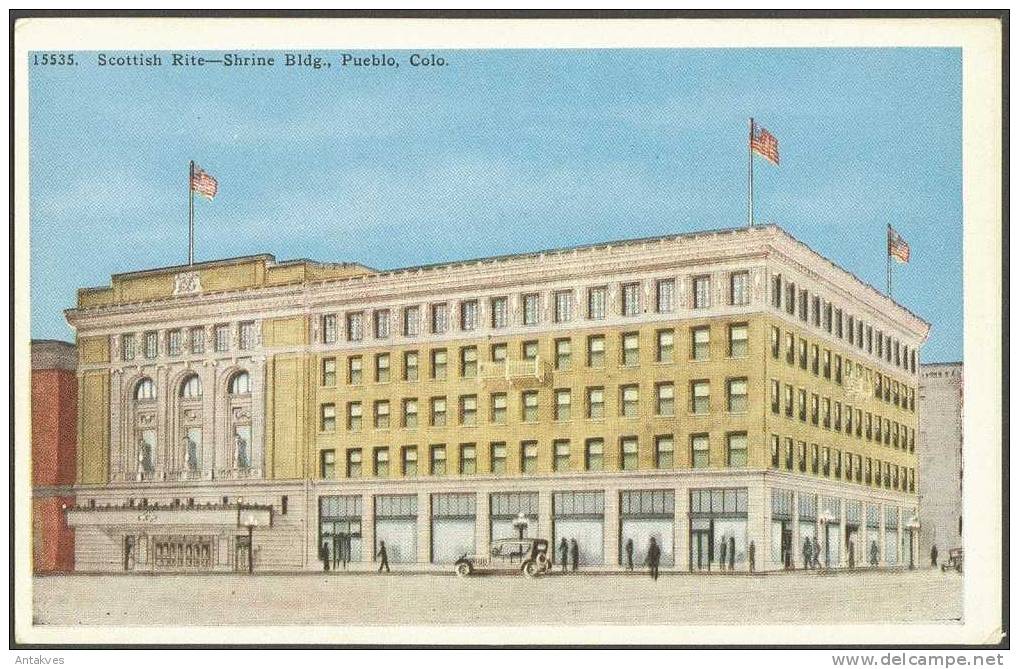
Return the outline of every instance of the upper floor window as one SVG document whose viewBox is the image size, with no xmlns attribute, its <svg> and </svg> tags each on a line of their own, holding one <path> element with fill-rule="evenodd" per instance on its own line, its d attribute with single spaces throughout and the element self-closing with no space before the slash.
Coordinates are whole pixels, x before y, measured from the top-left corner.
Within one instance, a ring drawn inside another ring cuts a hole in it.
<svg viewBox="0 0 1019 669">
<path fill-rule="evenodd" d="M 708 327 L 696 327 L 691 329 L 691 358 L 694 360 L 705 360 L 709 358 L 710 336 L 710 331 Z"/>
<path fill-rule="evenodd" d="M 228 393 L 231 395 L 243 395 L 250 394 L 250 377 L 247 371 L 242 371 L 235 374 L 230 380 L 228 387 Z"/>
<path fill-rule="evenodd" d="M 778 274 L 772 277 L 772 288 L 771 290 L 772 306 L 780 309 L 782 300 L 782 288 L 783 282 L 781 274 Z"/>
<path fill-rule="evenodd" d="M 417 336 L 420 332 L 420 308 L 417 306 L 410 306 L 403 309 L 403 334 L 408 337 Z"/>
<path fill-rule="evenodd" d="M 186 399 L 197 399 L 202 397 L 202 388 L 200 378 L 196 375 L 191 375 L 183 382 L 180 388 L 180 397 Z"/>
<path fill-rule="evenodd" d="M 332 357 L 322 359 L 322 369 L 321 384 L 324 386 L 334 386 L 336 383 L 336 359 Z"/>
<path fill-rule="evenodd" d="M 156 390 L 155 385 L 151 378 L 146 377 L 143 378 L 136 384 L 133 395 L 135 400 L 152 400 L 156 398 Z"/>
<path fill-rule="evenodd" d="M 508 297 L 496 297 L 491 299 L 491 307 L 492 327 L 496 329 L 508 326 Z"/>
<path fill-rule="evenodd" d="M 656 311 L 659 313 L 670 313 L 674 311 L 675 307 L 675 279 L 663 279 L 656 282 Z"/>
<path fill-rule="evenodd" d="M 731 305 L 748 305 L 750 302 L 749 272 L 742 272 L 735 272 L 730 275 L 730 301 Z"/>
<path fill-rule="evenodd" d="M 182 343 L 183 337 L 181 329 L 175 329 L 168 332 L 168 354 L 172 356 L 180 355 L 182 351 Z"/>
<path fill-rule="evenodd" d="M 472 331 L 476 329 L 478 316 L 478 304 L 477 300 L 468 300 L 460 303 L 460 327 L 462 331 Z"/>
<path fill-rule="evenodd" d="M 374 334 L 377 339 L 387 339 L 390 335 L 390 311 L 386 309 L 374 311 Z"/>
<path fill-rule="evenodd" d="M 587 341 L 588 345 L 587 360 L 589 367 L 603 367 L 605 356 L 605 339 L 603 335 L 589 335 Z"/>
<path fill-rule="evenodd" d="M 431 304 L 431 330 L 433 334 L 438 334 L 445 333 L 448 329 L 448 306 L 444 303 Z"/>
<path fill-rule="evenodd" d="M 157 357 L 158 351 L 158 334 L 155 332 L 146 332 L 144 336 L 145 338 L 145 344 L 144 353 L 146 358 L 151 359 Z"/>
<path fill-rule="evenodd" d="M 554 296 L 555 302 L 555 310 L 554 317 L 556 323 L 563 323 L 571 321 L 573 317 L 573 295 L 572 291 L 557 291 Z"/>
<path fill-rule="evenodd" d="M 604 319 L 606 314 L 607 290 L 605 286 L 590 288 L 588 291 L 588 318 L 595 320 Z"/>
<path fill-rule="evenodd" d="M 674 343 L 675 335 L 673 330 L 670 329 L 666 330 L 659 330 L 656 334 L 657 341 L 656 354 L 656 361 L 665 363 L 673 361 L 674 349 Z"/>
<path fill-rule="evenodd" d="M 204 353 L 205 347 L 205 331 L 204 327 L 195 327 L 190 330 L 190 346 L 192 354 L 200 354 Z"/>
<path fill-rule="evenodd" d="M 635 366 L 639 364 L 640 353 L 639 346 L 639 333 L 635 332 L 631 332 L 622 334 L 621 341 L 621 364 L 624 366 Z"/>
<path fill-rule="evenodd" d="M 337 328 L 337 316 L 333 314 L 322 315 L 321 324 L 323 335 L 323 342 L 328 344 L 336 342 L 338 337 Z"/>
<path fill-rule="evenodd" d="M 539 322 L 540 302 L 540 297 L 538 293 L 524 294 L 522 298 L 523 304 L 523 325 L 535 325 Z"/>
<path fill-rule="evenodd" d="M 627 316 L 634 316 L 639 314 L 641 309 L 640 302 L 640 283 L 627 283 L 622 285 L 622 315 Z"/>
<path fill-rule="evenodd" d="M 214 331 L 215 347 L 215 352 L 226 352 L 229 348 L 230 330 L 229 326 L 224 324 L 216 326 Z"/>
<path fill-rule="evenodd" d="M 710 295 L 710 291 L 711 285 L 709 276 L 701 276 L 693 278 L 693 308 L 707 308 L 711 306 Z"/>
<path fill-rule="evenodd" d="M 363 314 L 360 312 L 348 313 L 346 317 L 347 323 L 347 340 L 353 342 L 363 340 Z"/>
<path fill-rule="evenodd" d="M 729 353 L 730 357 L 745 357 L 748 353 L 748 326 L 745 324 L 734 324 L 729 327 Z"/>
<path fill-rule="evenodd" d="M 239 348 L 243 350 L 248 350 L 254 348 L 256 336 L 256 328 L 255 323 L 251 321 L 239 323 Z"/>
</svg>

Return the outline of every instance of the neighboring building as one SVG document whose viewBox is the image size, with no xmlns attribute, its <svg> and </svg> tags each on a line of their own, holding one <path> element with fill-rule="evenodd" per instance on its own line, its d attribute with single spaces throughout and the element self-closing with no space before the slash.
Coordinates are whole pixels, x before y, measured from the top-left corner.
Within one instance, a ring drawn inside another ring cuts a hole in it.
<svg viewBox="0 0 1019 669">
<path fill-rule="evenodd" d="M 948 559 L 948 550 L 962 547 L 963 429 L 963 364 L 957 363 L 921 364 L 919 396 L 919 416 L 921 423 L 919 438 L 919 481 L 921 532 L 921 553 L 924 563 L 928 565 L 931 546 L 937 545 L 940 562 Z"/>
<path fill-rule="evenodd" d="M 463 552 L 486 551 L 491 539 L 515 535 L 513 520 L 524 517 L 529 535 L 578 540 L 581 564 L 617 566 L 628 538 L 641 561 L 651 535 L 660 540 L 663 564 L 684 570 L 717 569 L 723 543 L 734 546 L 736 569 L 747 569 L 749 543 L 754 541 L 757 570 L 798 563 L 805 538 L 818 536 L 825 564 L 846 566 L 851 542 L 857 566 L 876 548 L 882 565 L 908 565 L 916 548 L 916 421 L 917 357 L 930 325 L 774 226 L 678 235 L 387 271 L 257 256 L 115 275 L 109 287 L 82 289 L 67 316 L 78 335 L 81 400 L 77 506 L 67 516 L 77 531 L 76 564 L 82 570 L 322 569 L 322 554 L 366 568 L 383 540 L 391 563 L 448 569 Z"/>
<path fill-rule="evenodd" d="M 73 486 L 75 482 L 77 406 L 76 350 L 72 343 L 50 340 L 34 340 L 31 345 L 32 367 L 32 406 L 33 573 L 71 571 L 74 567 L 74 534 L 67 524 L 63 508 L 75 504 Z"/>
</svg>

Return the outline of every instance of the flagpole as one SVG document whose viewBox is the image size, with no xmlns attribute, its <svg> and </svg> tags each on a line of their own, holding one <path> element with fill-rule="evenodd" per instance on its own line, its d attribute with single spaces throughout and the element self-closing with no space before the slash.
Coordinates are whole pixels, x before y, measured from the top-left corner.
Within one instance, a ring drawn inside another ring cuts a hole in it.
<svg viewBox="0 0 1019 669">
<path fill-rule="evenodd" d="M 748 227 L 754 226 L 753 205 L 753 152 L 752 148 L 753 136 L 753 118 L 750 116 L 749 123 L 748 150 Z"/>
<path fill-rule="evenodd" d="M 886 287 L 886 293 L 889 298 L 891 298 L 892 278 L 892 265 L 890 249 L 891 226 L 888 223 L 886 231 L 886 262 L 887 266 Z"/>
<path fill-rule="evenodd" d="M 194 191 L 193 187 L 194 171 L 194 162 L 192 159 L 189 163 L 188 195 L 189 203 L 189 234 L 188 265 L 194 265 L 194 214 L 193 197 Z"/>
</svg>

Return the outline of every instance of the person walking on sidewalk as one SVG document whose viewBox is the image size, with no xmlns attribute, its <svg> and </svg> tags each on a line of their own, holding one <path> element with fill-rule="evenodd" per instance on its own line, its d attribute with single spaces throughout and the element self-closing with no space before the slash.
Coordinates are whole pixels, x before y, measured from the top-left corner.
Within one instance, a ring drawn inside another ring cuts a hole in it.
<svg viewBox="0 0 1019 669">
<path fill-rule="evenodd" d="M 724 535 L 721 540 L 720 555 L 720 571 L 725 571 L 727 562 L 727 551 L 728 543 L 727 539 Z"/>
<path fill-rule="evenodd" d="M 564 573 L 568 570 L 569 556 L 569 546 L 566 538 L 564 536 L 561 540 L 559 548 L 561 561 L 561 568 Z"/>
<path fill-rule="evenodd" d="M 572 566 L 572 571 L 575 572 L 578 570 L 579 562 L 579 548 L 577 540 L 574 537 L 570 542 L 570 554 Z"/>
<path fill-rule="evenodd" d="M 651 537 L 650 540 L 646 560 L 646 564 L 649 568 L 650 574 L 653 580 L 657 581 L 659 572 L 660 555 L 661 553 L 660 549 L 654 537 Z"/>
<path fill-rule="evenodd" d="M 625 545 L 626 561 L 626 569 L 629 571 L 634 571 L 633 554 L 634 547 L 632 538 L 628 538 Z"/>
<path fill-rule="evenodd" d="M 879 559 L 879 550 L 876 541 L 872 541 L 870 549 L 870 563 L 872 567 L 877 567 Z"/>
<path fill-rule="evenodd" d="M 755 544 L 752 540 L 749 545 L 748 550 L 749 572 L 754 574 L 755 568 Z"/>
<path fill-rule="evenodd" d="M 380 541 L 380 547 L 376 556 L 380 559 L 379 573 L 381 573 L 384 569 L 388 574 L 390 571 L 387 549 L 384 541 Z"/>
<path fill-rule="evenodd" d="M 936 568 L 937 566 L 938 550 L 936 544 L 932 544 L 930 555 L 930 564 L 931 568 Z"/>
<path fill-rule="evenodd" d="M 809 537 L 804 539 L 802 553 L 803 565 L 805 570 L 810 568 L 812 565 L 812 545 Z"/>
<path fill-rule="evenodd" d="M 735 565 L 736 548 L 735 547 L 735 537 L 730 535 L 729 540 L 729 568 L 728 566 L 730 572 L 734 571 Z"/>
</svg>

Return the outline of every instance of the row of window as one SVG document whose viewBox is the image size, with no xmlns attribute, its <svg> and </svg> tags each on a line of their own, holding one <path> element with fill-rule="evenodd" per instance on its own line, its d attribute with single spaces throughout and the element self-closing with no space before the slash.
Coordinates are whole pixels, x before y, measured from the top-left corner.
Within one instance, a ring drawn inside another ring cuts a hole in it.
<svg viewBox="0 0 1019 669">
<path fill-rule="evenodd" d="M 641 357 L 640 332 L 627 332 L 619 335 L 619 365 L 625 367 L 639 366 Z M 710 356 L 711 327 L 706 325 L 690 328 L 689 360 L 698 361 L 708 360 Z M 657 330 L 654 334 L 654 361 L 660 363 L 670 363 L 675 361 L 676 333 L 672 328 Z M 748 325 L 740 323 L 727 326 L 727 354 L 734 358 L 746 357 L 749 347 Z M 606 334 L 593 334 L 586 337 L 585 365 L 591 368 L 606 367 Z M 479 372 L 479 347 L 474 345 L 460 347 L 457 356 L 457 370 L 460 378 L 476 378 Z M 428 350 L 429 379 L 442 380 L 449 378 L 449 351 L 445 347 Z M 564 371 L 570 369 L 573 363 L 573 339 L 568 337 L 553 339 L 553 365 L 556 370 Z M 421 359 L 419 350 L 408 350 L 399 354 L 402 360 L 401 380 L 416 381 L 420 378 Z M 373 378 L 378 384 L 391 381 L 394 354 L 387 352 L 373 355 Z M 346 382 L 352 386 L 364 382 L 364 359 L 362 355 L 351 355 L 346 358 Z M 335 386 L 337 381 L 337 363 L 335 357 L 324 357 L 321 363 L 320 383 L 324 386 Z M 495 343 L 488 346 L 488 362 L 498 366 L 509 363 L 509 343 Z M 520 343 L 519 358 L 523 362 L 536 364 L 539 360 L 539 340 L 529 340 Z"/>
<path fill-rule="evenodd" d="M 888 403 L 908 411 L 915 412 L 915 389 L 888 376 L 872 370 L 832 352 L 828 349 L 821 349 L 818 344 L 809 344 L 805 338 L 798 338 L 791 332 L 786 332 L 784 359 L 791 366 L 797 366 L 803 371 L 809 370 L 813 375 L 833 381 L 836 385 L 855 389 L 862 393 L 872 393 L 875 399 Z M 771 349 L 772 357 L 777 360 L 782 357 L 781 332 L 776 326 L 771 328 Z"/>
<path fill-rule="evenodd" d="M 178 396 L 185 400 L 201 399 L 203 393 L 201 381 L 197 374 L 191 374 L 182 379 L 178 386 Z M 227 383 L 227 392 L 231 395 L 247 395 L 251 393 L 250 377 L 247 371 L 239 371 L 232 375 Z M 132 391 L 133 400 L 151 401 L 157 399 L 156 383 L 149 377 L 143 377 L 136 382 Z"/>
<path fill-rule="evenodd" d="M 179 328 L 166 331 L 165 354 L 172 357 L 189 353 L 193 355 L 202 354 L 206 352 L 206 329 L 203 325 L 189 328 Z M 159 333 L 155 331 L 148 331 L 138 335 L 131 333 L 120 335 L 121 357 L 123 361 L 132 361 L 140 354 L 146 359 L 154 359 L 160 356 Z M 257 344 L 256 322 L 252 321 L 245 321 L 237 324 L 237 346 L 239 350 L 252 350 Z M 230 351 L 231 346 L 232 325 L 228 324 L 219 324 L 212 327 L 213 351 L 218 352 Z"/>
<path fill-rule="evenodd" d="M 454 447 L 435 443 L 426 448 L 427 462 L 420 468 L 418 445 L 409 445 L 398 448 L 400 467 L 397 474 L 408 477 L 421 475 L 440 476 L 450 475 L 501 474 L 509 473 L 509 450 L 506 442 L 489 442 L 488 447 L 487 471 L 479 471 L 478 444 L 464 443 Z M 552 470 L 556 472 L 576 471 L 633 470 L 640 468 L 641 445 L 637 436 L 624 436 L 619 439 L 618 459 L 612 462 L 606 461 L 605 440 L 597 437 L 584 440 L 582 452 L 574 454 L 571 439 L 560 439 L 551 441 Z M 746 468 L 748 459 L 748 439 L 745 432 L 725 434 L 725 467 Z M 654 436 L 650 463 L 658 470 L 676 467 L 674 434 Z M 711 462 L 709 433 L 691 435 L 689 441 L 690 467 L 699 469 L 720 466 Z M 539 469 L 539 442 L 534 440 L 521 441 L 516 453 L 517 465 L 513 473 L 536 473 Z M 390 447 L 371 448 L 369 475 L 377 477 L 390 477 Z M 346 449 L 345 478 L 359 478 L 365 475 L 362 448 Z M 320 478 L 336 479 L 336 450 L 320 450 Z"/>
<path fill-rule="evenodd" d="M 804 473 L 877 487 L 912 493 L 916 491 L 915 469 L 845 451 L 827 446 L 822 447 L 815 443 L 809 445 L 804 441 L 794 441 L 792 437 L 782 437 L 772 434 L 771 439 L 771 468 Z"/>
<path fill-rule="evenodd" d="M 654 416 L 669 417 L 676 415 L 676 388 L 673 382 L 654 383 L 652 412 Z M 616 392 L 619 417 L 636 418 L 642 415 L 639 383 L 619 385 Z M 747 378 L 729 378 L 725 382 L 726 410 L 731 413 L 745 413 L 748 408 L 748 387 Z M 694 380 L 689 383 L 689 398 L 686 411 L 693 415 L 709 414 L 711 407 L 710 380 Z M 589 419 L 600 419 L 606 416 L 606 388 L 602 386 L 585 387 L 583 417 Z M 570 421 L 573 417 L 573 391 L 569 388 L 558 388 L 551 391 L 553 419 L 558 422 Z M 526 423 L 538 423 L 541 390 L 524 390 L 519 393 L 519 421 Z M 477 394 L 462 394 L 457 399 L 457 424 L 463 426 L 478 425 L 479 402 Z M 509 413 L 509 393 L 495 391 L 488 396 L 488 421 L 494 424 L 506 424 Z M 428 399 L 428 425 L 434 427 L 449 425 L 447 396 L 436 396 Z M 393 426 L 391 400 L 381 399 L 372 403 L 372 426 L 377 429 L 387 429 Z M 415 396 L 400 400 L 401 415 L 399 425 L 405 428 L 419 427 L 419 400 Z M 355 431 L 363 429 L 365 407 L 361 401 L 351 401 L 346 404 L 346 430 Z M 333 433 L 337 426 L 336 403 L 322 403 L 320 407 L 320 431 Z"/>
<path fill-rule="evenodd" d="M 915 429 L 853 406 L 811 393 L 808 408 L 807 391 L 802 388 L 794 389 L 791 384 L 785 384 L 784 389 L 778 380 L 771 379 L 771 414 L 780 415 L 826 429 L 843 432 L 848 435 L 911 452 L 915 452 Z"/>
<path fill-rule="evenodd" d="M 797 316 L 799 320 L 817 327 L 857 348 L 913 374 L 917 372 L 917 351 L 868 323 L 816 295 L 810 295 L 807 289 L 799 288 L 792 281 L 784 281 L 779 273 L 772 277 L 771 298 L 773 307 L 784 310 L 790 315 Z"/>
<path fill-rule="evenodd" d="M 426 315 L 428 333 L 441 334 L 451 330 L 454 320 L 460 332 L 472 332 L 481 329 L 481 302 L 478 298 L 457 301 L 454 312 L 448 302 L 409 306 L 399 309 L 400 331 L 404 337 L 419 336 L 422 331 L 422 314 Z M 566 323 L 578 319 L 577 294 L 571 289 L 554 291 L 549 294 L 530 292 L 519 295 L 519 325 L 534 326 L 542 323 L 543 301 L 548 299 L 553 323 Z M 383 308 L 370 311 L 359 310 L 343 313 L 343 337 L 350 342 L 362 341 L 369 332 L 375 339 L 384 340 L 391 337 L 397 316 L 394 309 Z M 639 281 L 621 283 L 618 287 L 619 315 L 631 317 L 647 312 L 647 307 L 643 303 L 643 284 Z M 584 292 L 583 317 L 587 320 L 602 320 L 608 316 L 609 291 L 617 288 L 604 285 L 587 288 Z M 653 308 L 656 313 L 673 313 L 677 306 L 677 281 L 674 277 L 654 280 Z M 511 319 L 510 296 L 498 296 L 487 299 L 488 327 L 498 329 L 509 327 Z M 739 271 L 728 274 L 728 301 L 731 306 L 746 305 L 750 302 L 749 272 Z M 690 307 L 696 309 L 709 308 L 712 300 L 712 278 L 709 274 L 691 277 Z M 339 314 L 325 314 L 320 317 L 322 340 L 326 344 L 338 342 L 341 334 Z"/>
</svg>

